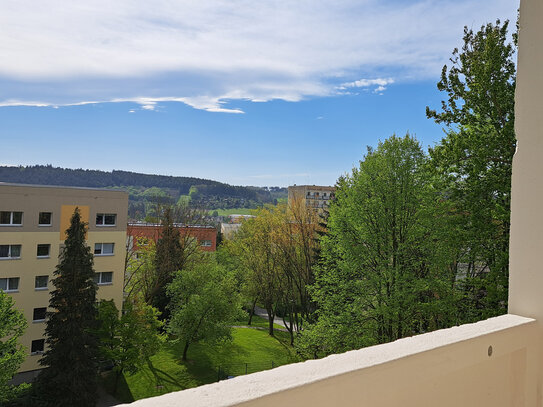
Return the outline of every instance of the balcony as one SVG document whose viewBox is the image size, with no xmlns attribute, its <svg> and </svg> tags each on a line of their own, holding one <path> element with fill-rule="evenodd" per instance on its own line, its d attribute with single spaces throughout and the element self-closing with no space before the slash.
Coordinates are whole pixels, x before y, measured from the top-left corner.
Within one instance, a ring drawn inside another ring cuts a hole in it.
<svg viewBox="0 0 543 407">
<path fill-rule="evenodd" d="M 543 159 L 543 77 L 540 73 L 543 69 L 543 2 L 539 0 L 521 0 L 516 107 L 516 130 L 518 142 L 513 168 L 510 262 L 509 314 L 475 323 L 433 332 L 351 352 L 282 367 L 217 383 L 132 403 L 136 407 L 211 406 L 244 406 L 248 407 L 281 406 L 505 406 L 543 406 L 543 276 L 541 253 L 543 246 Z"/>
<path fill-rule="evenodd" d="M 238 405 L 259 407 L 268 406 L 373 406 L 472 406 L 535 405 L 535 394 L 530 398 L 525 391 L 535 385 L 535 372 L 539 344 L 535 320 L 514 315 L 505 315 L 477 323 L 455 327 L 364 349 L 281 367 L 204 386 L 131 403 L 138 407 L 165 406 L 217 407 Z"/>
</svg>

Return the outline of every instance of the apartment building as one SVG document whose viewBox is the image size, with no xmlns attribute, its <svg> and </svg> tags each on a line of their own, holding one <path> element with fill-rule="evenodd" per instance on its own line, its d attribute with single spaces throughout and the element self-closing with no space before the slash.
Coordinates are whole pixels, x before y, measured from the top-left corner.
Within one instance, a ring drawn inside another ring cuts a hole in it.
<svg viewBox="0 0 543 407">
<path fill-rule="evenodd" d="M 298 185 L 288 186 L 288 199 L 289 205 L 292 205 L 295 200 L 304 200 L 307 207 L 314 208 L 317 212 L 321 212 L 327 209 L 331 200 L 334 198 L 336 187 L 328 186 L 304 185 L 296 186 Z"/>
<path fill-rule="evenodd" d="M 73 212 L 78 207 L 84 221 L 88 223 L 87 241 L 94 255 L 95 280 L 98 285 L 98 299 L 113 299 L 118 307 L 122 306 L 123 296 L 124 267 L 126 248 L 126 235 L 128 196 L 126 192 L 100 189 L 44 186 L 35 186 L 0 183 L 0 288 L 13 297 L 16 307 L 22 310 L 28 322 L 28 327 L 21 341 L 27 350 L 28 356 L 20 368 L 20 372 L 31 372 L 40 368 L 39 360 L 44 350 L 44 333 L 46 312 L 48 311 L 49 293 L 54 287 L 51 282 L 66 235 Z"/>
<path fill-rule="evenodd" d="M 178 229 L 181 239 L 194 239 L 203 251 L 216 251 L 216 246 L 217 230 L 214 226 L 204 225 L 191 225 L 177 224 L 177 223 L 173 225 Z M 157 242 L 161 235 L 162 231 L 162 224 L 144 223 L 129 223 L 127 229 L 127 235 L 129 240 L 128 246 L 137 251 L 137 239 L 143 237 Z"/>
</svg>

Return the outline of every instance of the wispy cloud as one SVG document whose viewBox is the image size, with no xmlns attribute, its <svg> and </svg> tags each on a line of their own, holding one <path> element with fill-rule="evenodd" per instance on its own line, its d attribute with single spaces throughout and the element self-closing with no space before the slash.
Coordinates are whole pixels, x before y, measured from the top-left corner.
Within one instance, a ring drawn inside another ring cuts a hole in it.
<svg viewBox="0 0 543 407">
<path fill-rule="evenodd" d="M 332 3 L 326 0 L 302 1 L 275 0 L 255 3 L 244 0 L 220 1 L 156 0 L 150 8 L 148 2 L 129 0 L 97 0 L 93 2 L 46 0 L 40 2 L 12 1 L 2 3 L 0 17 L 0 106 L 17 105 L 58 106 L 133 100 L 152 111 L 160 101 L 178 101 L 200 109 L 217 112 L 241 113 L 240 109 L 227 106 L 228 100 L 266 101 L 276 99 L 296 101 L 309 97 L 335 95 L 339 86 L 347 88 L 372 88 L 381 94 L 393 77 L 396 81 L 425 79 L 436 76 L 453 48 L 459 45 L 463 24 L 474 27 L 497 18 L 514 18 L 518 3 L 510 0 L 416 0 L 401 2 L 394 0 L 339 0 Z"/>
</svg>

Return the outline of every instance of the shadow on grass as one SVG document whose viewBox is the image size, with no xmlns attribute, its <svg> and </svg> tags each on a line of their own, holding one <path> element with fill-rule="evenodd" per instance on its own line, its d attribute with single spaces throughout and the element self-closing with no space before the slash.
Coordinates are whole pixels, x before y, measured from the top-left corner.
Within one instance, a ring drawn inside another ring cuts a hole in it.
<svg viewBox="0 0 543 407">
<path fill-rule="evenodd" d="M 102 377 L 102 381 L 104 388 L 108 393 L 112 395 L 118 400 L 124 403 L 134 402 L 135 400 L 129 387 L 124 376 L 124 374 L 120 376 L 118 383 L 117 392 L 113 395 L 113 388 L 115 380 L 115 372 L 110 372 Z"/>
</svg>

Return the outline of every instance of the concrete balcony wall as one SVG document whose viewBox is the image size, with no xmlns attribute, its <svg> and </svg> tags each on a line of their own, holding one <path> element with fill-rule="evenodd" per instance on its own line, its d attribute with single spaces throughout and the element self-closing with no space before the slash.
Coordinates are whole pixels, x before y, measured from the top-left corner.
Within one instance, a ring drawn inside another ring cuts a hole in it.
<svg viewBox="0 0 543 407">
<path fill-rule="evenodd" d="M 536 372 L 538 368 L 536 357 L 539 346 L 536 321 L 511 314 L 476 323 L 433 332 L 385 344 L 282 367 L 158 397 L 138 401 L 131 404 L 138 407 L 209 406 L 219 407 L 228 406 L 266 407 L 271 406 L 310 406 L 314 407 L 345 406 L 514 406 L 535 405 Z"/>
</svg>

